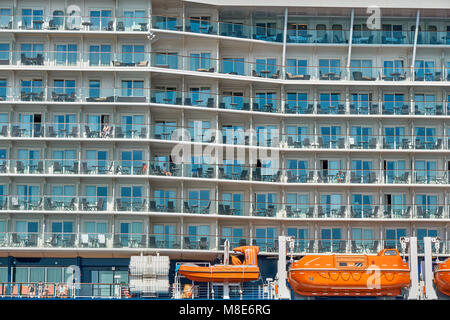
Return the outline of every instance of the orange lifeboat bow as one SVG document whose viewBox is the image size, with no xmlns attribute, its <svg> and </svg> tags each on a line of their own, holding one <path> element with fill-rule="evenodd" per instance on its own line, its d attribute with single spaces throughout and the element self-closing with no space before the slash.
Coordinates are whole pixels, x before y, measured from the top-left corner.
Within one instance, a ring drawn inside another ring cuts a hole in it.
<svg viewBox="0 0 450 320">
<path fill-rule="evenodd" d="M 439 264 L 435 271 L 434 275 L 434 279 L 436 286 L 437 287 L 439 291 L 448 296 L 450 296 L 450 258 L 449 258 L 443 262 Z"/>
<path fill-rule="evenodd" d="M 238 283 L 259 280 L 260 271 L 257 265 L 257 255 L 259 251 L 259 247 L 255 246 L 242 246 L 233 249 L 233 251 L 244 254 L 244 260 L 242 263 L 237 257 L 231 256 L 231 265 L 225 265 L 201 266 L 194 264 L 187 263 L 179 266 L 176 272 L 193 281 L 202 282 L 212 282 L 221 283 L 225 282 L 232 283 Z"/>
<path fill-rule="evenodd" d="M 410 285 L 410 276 L 409 265 L 404 262 L 396 249 L 384 249 L 376 255 L 308 255 L 293 263 L 290 268 L 288 274 L 288 281 L 294 291 L 301 295 L 308 296 L 396 296 L 401 294 L 401 289 Z"/>
</svg>

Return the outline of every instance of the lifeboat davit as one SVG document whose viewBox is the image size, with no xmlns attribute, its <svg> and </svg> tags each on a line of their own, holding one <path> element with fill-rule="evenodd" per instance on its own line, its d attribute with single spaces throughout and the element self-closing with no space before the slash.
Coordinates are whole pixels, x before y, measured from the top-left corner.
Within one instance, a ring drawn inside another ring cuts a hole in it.
<svg viewBox="0 0 450 320">
<path fill-rule="evenodd" d="M 450 258 L 448 258 L 448 259 L 438 265 L 439 266 L 435 269 L 434 278 L 435 284 L 439 291 L 446 295 L 450 296 Z"/>
<path fill-rule="evenodd" d="M 238 283 L 259 280 L 260 271 L 257 265 L 257 255 L 259 251 L 259 247 L 255 246 L 242 246 L 233 249 L 233 251 L 244 254 L 244 261 L 242 262 L 236 256 L 231 256 L 231 264 L 227 265 L 220 264 L 209 266 L 201 266 L 191 263 L 181 264 L 176 271 L 176 272 L 193 281 L 202 282 L 210 282 L 221 283 L 225 282 L 232 283 Z"/>
<path fill-rule="evenodd" d="M 294 291 L 301 295 L 308 296 L 396 296 L 401 294 L 401 289 L 410 285 L 410 276 L 409 265 L 404 262 L 396 249 L 384 249 L 376 255 L 308 255 L 293 263 L 289 269 L 288 274 L 288 281 Z"/>
</svg>

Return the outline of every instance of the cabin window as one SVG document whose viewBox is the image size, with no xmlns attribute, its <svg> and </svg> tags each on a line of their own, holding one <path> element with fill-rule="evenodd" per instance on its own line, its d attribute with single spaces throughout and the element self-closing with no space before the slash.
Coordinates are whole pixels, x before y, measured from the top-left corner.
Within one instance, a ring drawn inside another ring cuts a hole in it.
<svg viewBox="0 0 450 320">
<path fill-rule="evenodd" d="M 386 256 L 393 256 L 397 255 L 397 252 L 394 250 L 386 250 L 384 254 Z"/>
</svg>

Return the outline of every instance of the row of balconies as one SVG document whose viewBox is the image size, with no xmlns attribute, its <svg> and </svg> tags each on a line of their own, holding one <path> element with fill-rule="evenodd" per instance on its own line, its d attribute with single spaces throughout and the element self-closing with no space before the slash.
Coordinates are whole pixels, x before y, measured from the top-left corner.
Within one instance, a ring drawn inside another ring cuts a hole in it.
<svg viewBox="0 0 450 320">
<path fill-rule="evenodd" d="M 199 17 L 192 16 L 183 20 L 180 16 L 168 16 L 154 15 L 148 18 L 143 8 L 141 12 L 141 17 L 128 17 L 112 16 L 112 10 L 102 10 L 110 12 L 100 17 L 76 15 L 66 17 L 63 10 L 56 10 L 51 14 L 44 14 L 44 10 L 38 11 L 31 15 L 2 16 L 0 28 L 8 30 L 29 30 L 103 32 L 147 32 L 150 27 L 155 30 L 167 30 L 175 32 L 188 32 L 200 34 L 224 36 L 245 39 L 252 39 L 280 43 L 284 42 L 284 31 L 281 27 L 284 22 L 278 18 L 258 19 L 250 25 L 250 20 L 245 19 L 229 21 L 212 21 L 210 17 L 203 14 Z M 343 30 L 342 21 L 332 25 L 316 24 L 310 23 L 313 28 L 308 28 L 307 24 L 288 22 L 288 28 L 286 36 L 286 43 L 348 44 L 350 37 L 350 30 Z M 402 28 L 395 30 L 390 28 L 383 30 L 353 30 L 353 44 L 371 44 L 410 45 L 414 44 L 415 31 L 403 31 Z M 450 44 L 450 36 L 448 31 L 423 31 L 419 30 L 417 43 L 429 45 L 445 45 Z M 401 24 L 392 19 L 384 21 L 393 24 Z M 302 31 L 296 28 L 298 24 L 303 25 Z M 411 20 L 411 25 L 415 25 L 415 21 Z M 304 18 L 310 20 L 309 16 Z"/>
<path fill-rule="evenodd" d="M 191 18 L 183 19 L 179 17 L 158 15 L 160 16 L 152 16 L 152 28 L 162 30 L 191 32 L 195 33 L 239 38 L 246 39 L 252 39 L 280 43 L 284 42 L 284 29 L 277 27 L 277 23 L 272 19 L 256 21 L 256 25 L 249 25 L 248 20 L 237 22 L 236 19 L 229 19 L 234 21 L 230 22 L 218 21 L 211 21 L 208 17 L 202 20 Z M 307 22 L 301 23 L 296 23 L 288 21 L 286 40 L 286 44 L 337 44 L 348 45 L 350 38 L 350 30 L 343 30 L 342 22 L 337 21 L 333 26 L 322 24 L 315 25 L 310 21 L 308 21 L 313 28 L 309 27 Z M 352 44 L 363 44 L 414 45 L 415 31 L 405 31 L 401 30 L 353 30 Z M 419 28 L 417 43 L 419 45 L 446 45 L 450 44 L 450 35 L 448 31 L 421 31 Z M 401 24 L 393 20 L 385 23 Z M 302 25 L 302 31 L 296 28 L 297 25 Z M 283 26 L 283 21 L 279 20 L 278 26 Z M 411 21 L 411 24 L 415 25 L 415 21 Z"/>
<path fill-rule="evenodd" d="M 323 149 L 344 150 L 448 150 L 450 146 L 450 137 L 446 135 L 436 135 L 436 127 L 415 127 L 416 135 L 401 134 L 393 135 L 380 135 L 364 133 L 356 134 L 339 134 L 337 129 L 324 124 L 320 128 L 327 128 L 326 133 L 319 134 L 297 133 L 280 133 L 278 128 L 267 126 L 259 127 L 255 130 L 223 126 L 222 130 L 208 129 L 200 127 L 181 127 L 164 123 L 148 125 L 140 124 L 111 124 L 89 123 L 84 124 L 70 123 L 31 123 L 13 123 L 0 125 L 0 138 L 18 138 L 25 139 L 43 138 L 60 139 L 99 139 L 99 141 L 107 141 L 113 139 L 123 139 L 141 141 L 152 139 L 166 141 L 170 147 L 175 143 L 183 143 L 187 145 L 189 142 L 243 146 L 254 146 L 289 149 L 310 149 L 319 150 Z M 369 126 L 358 125 L 357 127 L 370 131 L 373 129 Z M 288 129 L 293 128 L 296 132 L 298 127 L 285 125 Z"/>
<path fill-rule="evenodd" d="M 162 214 L 167 218 L 167 214 L 191 214 L 225 216 L 280 218 L 297 219 L 297 218 L 308 219 L 388 219 L 393 220 L 450 219 L 450 209 L 449 205 L 430 204 L 400 205 L 402 204 L 380 205 L 371 203 L 367 204 L 357 203 L 350 205 L 336 203 L 312 204 L 307 203 L 246 201 L 214 200 L 191 198 L 184 198 L 130 197 L 132 196 L 114 198 L 109 196 L 65 196 L 59 195 L 47 196 L 33 195 L 29 196 L 21 195 L 1 196 L 0 210 L 5 211 L 30 212 L 43 212 L 89 214 L 99 213 L 110 214 L 114 213 L 143 214 L 147 213 Z"/>
<path fill-rule="evenodd" d="M 93 248 L 98 249 L 117 249 L 121 248 L 142 249 L 207 250 L 223 250 L 225 240 L 229 240 L 232 248 L 250 244 L 259 246 L 260 252 L 278 254 L 278 242 L 276 238 L 223 237 L 208 235 L 174 234 L 98 233 L 47 233 L 19 232 L 0 233 L 0 249 L 33 248 L 43 249 L 48 248 L 73 249 Z M 400 241 L 394 239 L 390 240 L 366 239 L 296 239 L 294 245 L 294 253 L 306 254 L 311 253 L 360 253 L 375 254 L 379 251 L 386 248 L 397 248 L 401 253 L 401 246 Z M 434 253 L 445 254 L 450 254 L 450 247 L 447 242 L 441 241 L 438 251 L 433 250 Z M 418 244 L 418 253 L 424 253 L 424 244 L 422 239 Z"/>
<path fill-rule="evenodd" d="M 66 67 L 71 70 L 75 68 L 96 68 L 100 67 L 109 70 L 115 71 L 117 66 L 125 69 L 131 67 L 135 68 L 154 67 L 163 69 L 226 74 L 227 75 L 270 79 L 304 80 L 335 80 L 370 81 L 448 81 L 450 77 L 449 65 L 435 66 L 434 61 L 432 65 L 423 66 L 419 64 L 414 68 L 404 67 L 404 60 L 386 61 L 384 67 L 372 67 L 372 59 L 363 60 L 370 62 L 370 66 L 358 67 L 347 67 L 341 66 L 340 58 L 332 59 L 319 59 L 319 66 L 308 66 L 307 60 L 299 60 L 287 58 L 288 65 L 284 66 L 276 64 L 276 59 L 271 57 L 258 59 L 254 62 L 244 61 L 244 58 L 225 58 L 218 59 L 210 58 L 211 53 L 193 53 L 188 56 L 182 56 L 175 52 L 143 52 L 144 46 L 140 49 L 133 48 L 131 52 L 102 52 L 54 51 L 35 51 L 31 52 L 25 51 L 16 52 L 6 51 L 0 52 L 0 65 L 23 66 L 27 69 L 35 69 L 39 70 L 43 67 Z M 294 60 L 294 66 L 290 61 Z"/>
<path fill-rule="evenodd" d="M 294 168 L 287 168 L 279 169 L 272 167 L 263 168 L 245 164 L 223 164 L 219 165 L 209 164 L 176 164 L 171 162 L 136 160 L 89 160 L 82 161 L 80 166 L 78 161 L 74 159 L 58 160 L 22 159 L 18 160 L 3 160 L 0 164 L 0 174 L 8 175 L 12 174 L 35 175 L 73 175 L 77 176 L 94 175 L 107 175 L 117 177 L 137 177 L 160 176 L 226 180 L 237 181 L 290 183 L 303 184 L 370 184 L 374 185 L 385 184 L 402 184 L 445 185 L 450 184 L 450 177 L 447 170 L 405 169 L 384 169 L 380 170 L 370 169 L 322 169 L 316 170 L 305 168 L 300 169 Z M 234 162 L 243 162 L 238 159 Z"/>
<path fill-rule="evenodd" d="M 339 93 L 331 93 L 337 96 L 337 100 L 333 97 L 326 101 L 302 100 L 276 99 L 277 93 L 272 91 L 256 93 L 254 97 L 243 96 L 242 92 L 223 94 L 211 93 L 209 89 L 192 89 L 187 92 L 175 91 L 164 91 L 156 89 L 101 88 L 51 87 L 46 88 L 39 86 L 37 87 L 0 87 L 0 101 L 16 103 L 21 102 L 54 102 L 58 103 L 73 102 L 100 103 L 148 103 L 194 107 L 213 108 L 228 110 L 248 111 L 294 115 L 298 114 L 325 115 L 425 115 L 450 115 L 450 103 L 430 101 L 429 102 L 417 101 L 411 102 L 404 100 L 403 94 L 397 94 L 396 98 L 401 101 L 383 101 L 379 103 L 368 101 L 353 101 L 339 100 Z"/>
<path fill-rule="evenodd" d="M 54 10 L 52 15 L 44 14 L 43 9 L 38 12 L 35 11 L 34 15 L 2 15 L 0 21 L 0 29 L 7 30 L 28 30 L 67 31 L 81 32 L 79 31 L 90 31 L 103 32 L 107 31 L 126 32 L 148 32 L 150 20 L 145 13 L 147 9 L 143 8 L 141 11 L 143 12 L 142 17 L 125 17 L 121 16 L 114 17 L 105 15 L 107 10 L 103 10 L 104 16 L 81 16 L 79 12 L 74 15 L 69 16 L 65 16 L 63 10 Z M 110 9 L 108 14 L 112 15 Z"/>
</svg>

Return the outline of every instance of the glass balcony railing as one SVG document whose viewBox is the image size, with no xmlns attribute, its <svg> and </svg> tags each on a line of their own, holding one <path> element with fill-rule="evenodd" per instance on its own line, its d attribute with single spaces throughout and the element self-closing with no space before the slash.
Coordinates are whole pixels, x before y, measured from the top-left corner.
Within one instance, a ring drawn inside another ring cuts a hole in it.
<svg viewBox="0 0 450 320">
<path fill-rule="evenodd" d="M 420 45 L 446 45 L 450 44 L 450 32 L 448 31 L 419 31 L 418 35 L 417 44 Z"/>
<path fill-rule="evenodd" d="M 0 162 L 0 173 L 9 174 L 21 174 L 72 175 L 76 174 L 87 175 L 119 175 L 126 176 L 130 175 L 139 176 L 148 175 L 227 180 L 290 183 L 322 183 L 331 184 L 340 183 L 363 184 L 423 184 L 427 185 L 440 184 L 450 184 L 447 170 L 398 169 L 394 170 L 388 169 L 321 169 L 315 170 L 307 168 L 288 168 L 262 167 L 246 164 L 215 164 L 193 163 L 177 164 L 172 162 L 140 160 L 81 160 L 81 164 L 77 159 L 51 159 L 47 160 L 37 159 L 23 159 L 15 160 L 11 159 Z"/>
<path fill-rule="evenodd" d="M 426 66 L 427 67 L 420 66 L 416 66 L 414 69 L 414 81 L 441 81 L 445 80 L 442 74 L 442 68 L 438 67 L 434 67 Z"/>
<path fill-rule="evenodd" d="M 366 30 L 362 31 L 358 30 L 354 30 L 352 40 L 353 38 L 352 44 L 377 44 L 400 45 L 414 45 L 414 32 L 409 32 L 400 30 L 396 31 L 374 30 Z"/>
<path fill-rule="evenodd" d="M 307 30 L 292 30 L 287 29 L 287 43 L 326 43 L 343 44 L 348 43 L 349 35 L 349 30 L 324 30 L 326 29 L 318 30 L 309 29 Z"/>
<path fill-rule="evenodd" d="M 80 101 L 81 97 L 80 90 L 75 87 L 47 87 L 47 100 L 57 102 L 73 102 Z"/>
<path fill-rule="evenodd" d="M 274 58 L 257 58 L 253 61 L 247 61 L 240 57 L 233 57 L 212 58 L 210 53 L 192 53 L 188 56 L 184 56 L 166 49 L 160 51 L 146 52 L 143 45 L 140 49 L 131 48 L 127 52 L 125 47 L 116 52 L 102 51 L 78 51 L 74 50 L 46 51 L 42 49 L 33 51 L 0 51 L 0 65 L 16 65 L 28 68 L 55 67 L 66 67 L 70 69 L 74 67 L 88 68 L 104 68 L 108 70 L 112 68 L 141 68 L 150 67 L 171 70 L 183 70 L 183 71 L 221 74 L 231 76 L 242 76 L 273 80 L 280 79 L 292 80 L 373 81 L 431 81 L 436 82 L 449 81 L 449 69 L 446 65 L 438 66 L 429 61 L 417 60 L 413 68 L 408 66 L 405 60 L 384 60 L 381 66 L 364 66 L 360 65 L 364 60 L 355 60 L 350 67 L 345 67 L 339 59 L 319 59 L 319 65 L 307 65 L 307 61 L 288 58 L 285 66 Z"/>
<path fill-rule="evenodd" d="M 197 198 L 191 195 L 181 198 L 173 196 L 167 197 L 120 196 L 114 198 L 110 196 L 101 196 L 37 195 L 11 195 L 2 197 L 0 211 L 48 212 L 97 212 L 160 213 L 239 216 L 256 217 L 283 217 L 291 219 L 376 219 L 380 218 L 389 219 L 448 219 L 450 207 L 441 203 L 427 204 L 381 204 L 369 202 L 356 202 L 349 204 L 339 202 L 333 203 L 320 202 L 316 204 L 314 203 L 293 201 L 288 197 L 287 202 L 276 202 L 273 197 L 265 200 L 263 194 L 259 195 L 255 201 L 244 200 L 242 196 L 238 196 L 224 192 L 219 195 L 219 200 L 206 197 Z"/>
<path fill-rule="evenodd" d="M 96 16 L 92 15 L 88 16 L 77 15 L 77 14 L 71 16 L 42 14 L 39 16 L 27 16 L 23 15 L 11 16 L 9 21 L 3 17 L 2 22 L 5 29 L 32 30 L 39 30 L 60 31 L 64 30 L 79 31 L 85 31 L 103 32 L 107 31 L 128 32 L 148 32 L 150 19 L 144 16 L 140 17 L 124 17 L 120 16 L 114 17 L 112 15 Z"/>
<path fill-rule="evenodd" d="M 283 42 L 283 20 L 275 21 L 269 18 L 269 21 L 253 18 L 254 24 L 250 25 L 248 20 L 234 21 L 214 21 L 209 18 L 191 17 L 184 19 L 178 16 L 151 15 L 152 17 L 145 17 L 145 7 L 133 16 L 113 16 L 111 11 L 91 14 L 87 16 L 77 13 L 67 17 L 63 11 L 56 11 L 52 13 L 40 12 L 34 15 L 18 15 L 12 16 L 6 15 L 1 17 L 0 28 L 12 30 L 37 30 L 60 31 L 64 30 L 88 32 L 148 32 L 150 28 L 157 30 L 181 31 L 199 34 L 214 35 L 246 39 L 252 39 L 279 43 Z M 338 29 L 334 30 L 324 28 L 320 29 L 297 30 L 290 27 L 296 23 L 289 23 L 286 38 L 288 44 L 314 43 L 319 44 L 341 44 L 346 45 L 350 39 L 349 30 Z M 415 32 L 400 30 L 354 30 L 352 37 L 354 45 L 374 44 L 395 45 L 410 45 L 414 43 Z M 448 31 L 419 31 L 417 41 L 418 45 L 446 45 L 450 43 L 450 36 Z"/>
<path fill-rule="evenodd" d="M 183 20 L 181 17 L 171 16 L 154 15 L 152 18 L 152 27 L 155 29 L 164 30 L 189 32 L 201 34 L 216 35 L 239 38 L 252 39 L 273 42 L 283 42 L 283 30 L 274 26 L 270 26 L 266 24 L 261 24 L 249 25 L 244 23 L 238 22 L 213 21 L 210 19 L 203 19 L 191 17 Z"/>
<path fill-rule="evenodd" d="M 245 235 L 230 237 L 219 235 L 184 233 L 90 233 L 86 232 L 72 233 L 48 232 L 2 232 L 0 236 L 0 246 L 4 248 L 10 247 L 33 248 L 85 248 L 98 249 L 125 248 L 174 249 L 197 250 L 222 250 L 225 240 L 229 241 L 232 248 L 251 244 L 259 247 L 261 252 L 278 254 L 278 240 L 276 236 L 258 237 L 251 238 Z M 346 239 L 340 238 L 295 238 L 293 252 L 297 254 L 318 253 L 333 253 L 374 254 L 385 248 L 395 248 L 401 251 L 400 241 L 396 239 L 388 239 L 380 240 L 372 238 L 361 239 L 357 238 Z M 29 292 L 25 284 L 12 283 L 10 287 L 12 297 L 20 291 L 25 295 Z M 448 242 L 441 240 L 439 254 L 448 253 L 450 248 Z M 423 253 L 423 240 L 419 240 L 419 253 Z M 101 284 L 104 288 L 110 286 L 107 284 Z M 6 294 L 6 287 L 1 291 Z M 47 294 L 52 294 L 48 290 Z"/>
<path fill-rule="evenodd" d="M 319 101 L 316 106 L 318 115 L 319 114 L 345 114 L 346 112 L 345 101 Z"/>
<path fill-rule="evenodd" d="M 112 123 L 107 125 L 100 123 L 77 123 L 73 122 L 61 123 L 13 123 L 0 124 L 0 138 L 41 138 L 64 139 L 69 138 L 110 139 L 152 139 L 168 141 L 187 141 L 199 143 L 213 143 L 229 145 L 239 145 L 277 148 L 308 149 L 349 149 L 372 150 L 445 150 L 450 147 L 450 139 L 446 136 L 430 135 L 389 135 L 357 134 L 322 134 L 316 135 L 304 133 L 290 133 L 291 126 L 287 125 L 287 133 L 280 134 L 278 128 L 260 127 L 256 130 L 248 128 L 223 126 L 220 130 L 196 127 L 183 127 L 170 124 L 157 123 L 153 124 Z"/>
<path fill-rule="evenodd" d="M 434 102 L 420 102 L 416 101 L 414 105 L 414 114 L 417 115 L 443 115 L 444 113 L 442 104 L 437 104 Z"/>
</svg>

